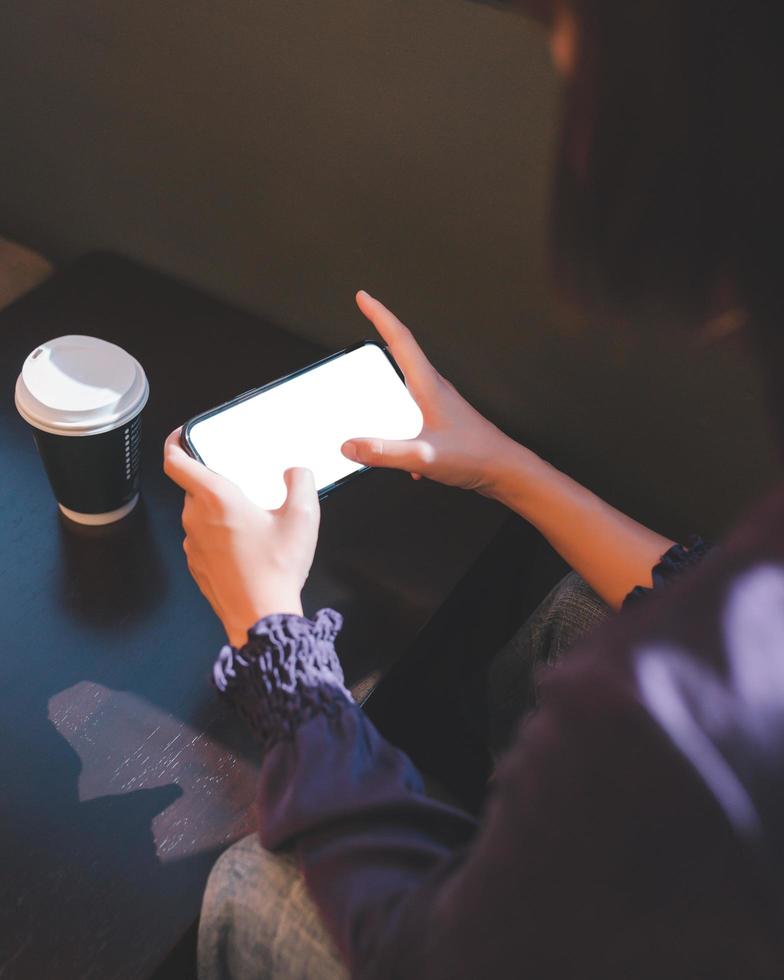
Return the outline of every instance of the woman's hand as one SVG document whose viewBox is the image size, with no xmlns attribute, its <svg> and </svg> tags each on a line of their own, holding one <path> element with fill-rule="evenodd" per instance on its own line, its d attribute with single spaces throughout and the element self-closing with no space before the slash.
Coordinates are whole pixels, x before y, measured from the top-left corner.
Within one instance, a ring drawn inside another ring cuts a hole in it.
<svg viewBox="0 0 784 980">
<path fill-rule="evenodd" d="M 272 613 L 302 613 L 300 594 L 309 573 L 316 548 L 320 518 L 320 507 L 312 472 L 303 468 L 290 468 L 283 474 L 289 492 L 285 502 L 278 510 L 265 510 L 252 503 L 237 486 L 193 459 L 180 447 L 178 428 L 167 438 L 164 449 L 164 472 L 186 492 L 182 521 L 186 534 L 183 545 L 191 573 L 223 624 L 231 644 L 239 648 L 247 641 L 247 630 L 260 619 Z"/>
<path fill-rule="evenodd" d="M 341 446 L 343 455 L 369 466 L 408 470 L 414 479 L 424 476 L 443 484 L 476 491 L 492 497 L 496 467 L 514 442 L 472 407 L 431 364 L 410 331 L 382 304 L 364 292 L 358 292 L 356 299 L 359 308 L 377 329 L 404 374 L 407 387 L 423 414 L 424 424 L 418 438 L 407 440 L 386 440 L 356 436 Z"/>
</svg>

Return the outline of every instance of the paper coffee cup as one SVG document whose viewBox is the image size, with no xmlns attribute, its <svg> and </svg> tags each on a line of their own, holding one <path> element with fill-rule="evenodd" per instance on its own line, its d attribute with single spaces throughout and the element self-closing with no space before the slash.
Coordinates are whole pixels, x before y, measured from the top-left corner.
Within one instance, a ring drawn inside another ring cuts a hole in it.
<svg viewBox="0 0 784 980">
<path fill-rule="evenodd" d="M 22 417 L 33 427 L 33 436 L 61 512 L 81 524 L 106 524 L 120 519 L 131 511 L 138 500 L 140 475 L 141 414 L 150 393 L 146 374 L 137 360 L 118 346 L 95 337 L 72 335 L 49 340 L 32 351 L 25 361 L 16 384 L 15 403 Z"/>
</svg>

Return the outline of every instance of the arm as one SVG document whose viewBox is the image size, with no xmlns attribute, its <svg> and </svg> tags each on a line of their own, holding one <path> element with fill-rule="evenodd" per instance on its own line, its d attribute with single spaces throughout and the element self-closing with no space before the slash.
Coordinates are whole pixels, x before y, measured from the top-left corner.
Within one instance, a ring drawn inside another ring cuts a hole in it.
<svg viewBox="0 0 784 980">
<path fill-rule="evenodd" d="M 546 697 L 500 768 L 481 826 L 459 811 L 427 798 L 410 760 L 381 737 L 344 689 L 332 642 L 341 617 L 323 609 L 313 623 L 299 617 L 269 616 L 249 632 L 249 644 L 237 653 L 225 650 L 218 681 L 256 727 L 265 744 L 258 795 L 261 842 L 267 848 L 295 847 L 312 898 L 354 977 L 381 980 L 426 977 L 430 980 L 498 980 L 525 975 L 548 977 L 633 977 L 644 960 L 656 976 L 668 965 L 678 976 L 697 975 L 687 967 L 694 914 L 712 920 L 711 867 L 721 866 L 715 808 L 685 767 L 679 764 L 630 689 L 623 663 L 603 649 L 598 657 L 551 673 Z M 704 894 L 692 885 L 707 876 Z"/>
<path fill-rule="evenodd" d="M 652 569 L 674 542 L 651 530 L 619 511 L 524 447 L 509 439 L 508 444 L 495 460 L 492 479 L 487 493 L 533 524 L 572 568 L 614 609 L 618 609 L 627 595 L 637 586 L 651 587 Z"/>
<path fill-rule="evenodd" d="M 688 787 L 670 787 L 657 778 L 657 757 L 647 750 L 662 743 L 633 693 L 607 698 L 624 682 L 617 658 L 599 656 L 588 679 L 573 683 L 569 666 L 552 673 L 556 683 L 498 775 L 480 831 L 469 816 L 425 797 L 420 778 L 407 758 L 381 738 L 345 689 L 333 642 L 342 617 L 325 609 L 312 622 L 299 615 L 299 592 L 312 559 L 318 524 L 317 496 L 308 471 L 288 471 L 289 497 L 279 511 L 260 511 L 230 485 L 182 453 L 174 432 L 166 444 L 166 470 L 186 491 L 186 550 L 192 572 L 234 641 L 251 609 L 263 617 L 245 635 L 241 649 L 224 646 L 215 669 L 216 686 L 234 701 L 265 743 L 259 788 L 261 842 L 267 847 L 295 847 L 310 891 L 355 976 L 375 979 L 425 977 L 433 980 L 519 977 L 522 963 L 536 976 L 584 976 L 587 963 L 606 979 L 636 975 L 627 960 L 618 961 L 617 935 L 622 935 L 626 954 L 640 958 L 635 936 L 656 934 L 662 975 L 683 950 L 680 909 L 672 897 L 684 893 L 682 868 L 669 865 L 660 830 L 686 838 L 680 809 L 689 803 Z M 640 854 L 653 858 L 654 885 L 665 884 L 673 922 L 659 922 L 661 890 L 647 888 Z M 698 846 L 709 842 L 709 822 L 698 812 Z M 603 970 L 609 950 L 617 970 Z M 294 612 L 265 614 L 277 604 Z M 688 866 L 693 868 L 694 850 L 689 837 Z M 644 907 L 647 894 L 654 895 L 654 908 Z M 643 908 L 628 901 L 642 896 Z"/>
<path fill-rule="evenodd" d="M 416 479 L 423 476 L 451 486 L 475 491 L 500 501 L 536 526 L 552 545 L 608 604 L 617 609 L 634 586 L 651 586 L 651 569 L 674 543 L 623 514 L 513 440 L 471 406 L 431 364 L 408 328 L 378 301 L 362 292 L 356 298 L 362 312 L 373 322 L 404 373 L 407 387 L 423 413 L 424 425 L 417 439 L 399 441 L 356 437 L 342 447 L 345 454 L 368 465 L 405 469 Z"/>
</svg>

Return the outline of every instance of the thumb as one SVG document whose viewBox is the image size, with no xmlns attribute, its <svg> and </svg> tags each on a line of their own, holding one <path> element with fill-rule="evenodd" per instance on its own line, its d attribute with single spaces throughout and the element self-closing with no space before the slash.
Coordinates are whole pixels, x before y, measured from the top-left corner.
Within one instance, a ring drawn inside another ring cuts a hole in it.
<svg viewBox="0 0 784 980">
<path fill-rule="evenodd" d="M 433 448 L 426 442 L 418 439 L 412 440 L 352 439 L 342 445 L 341 450 L 347 457 L 368 466 L 393 468 L 421 472 L 433 460 Z"/>
<path fill-rule="evenodd" d="M 294 509 L 309 513 L 318 510 L 319 506 L 318 496 L 313 473 L 310 469 L 302 467 L 291 467 L 284 471 L 284 479 L 287 489 L 287 497 L 280 510 L 290 510 Z"/>
</svg>

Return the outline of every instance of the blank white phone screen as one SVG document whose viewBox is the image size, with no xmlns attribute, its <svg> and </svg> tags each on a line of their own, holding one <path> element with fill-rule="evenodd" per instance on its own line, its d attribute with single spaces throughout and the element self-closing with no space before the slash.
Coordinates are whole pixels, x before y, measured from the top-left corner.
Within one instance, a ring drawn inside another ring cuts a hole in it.
<svg viewBox="0 0 784 980">
<path fill-rule="evenodd" d="M 345 458 L 340 451 L 341 444 L 352 437 L 375 437 L 392 440 L 414 438 L 422 431 L 422 413 L 382 349 L 374 343 L 365 345 L 192 425 L 189 438 L 206 466 L 237 484 L 249 499 L 267 510 L 282 506 L 287 494 L 283 473 L 288 467 L 306 467 L 313 471 L 317 491 L 364 467 Z"/>
</svg>

